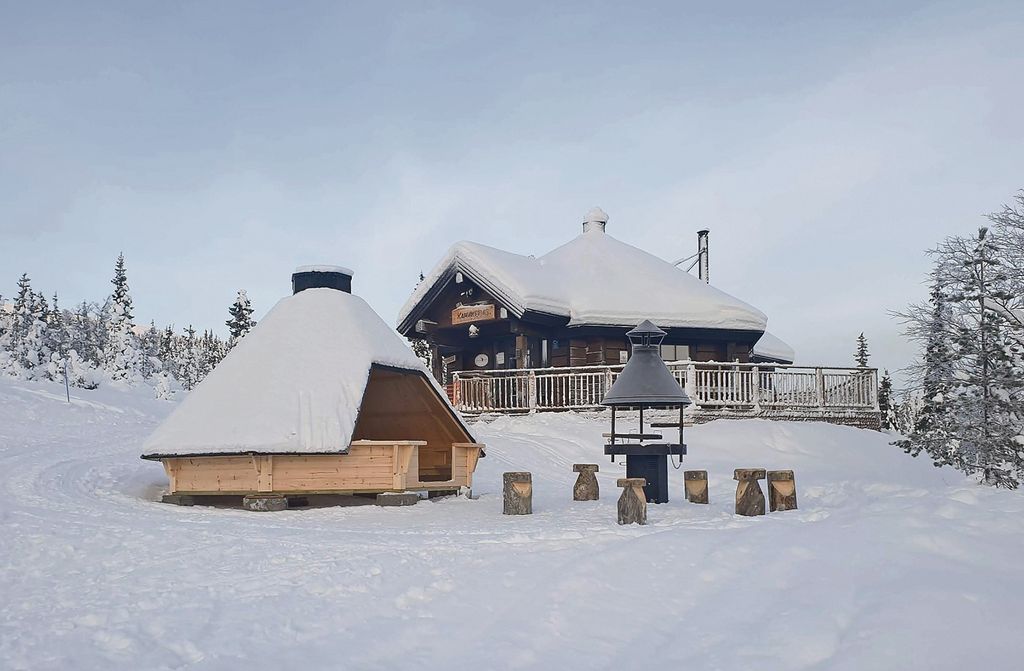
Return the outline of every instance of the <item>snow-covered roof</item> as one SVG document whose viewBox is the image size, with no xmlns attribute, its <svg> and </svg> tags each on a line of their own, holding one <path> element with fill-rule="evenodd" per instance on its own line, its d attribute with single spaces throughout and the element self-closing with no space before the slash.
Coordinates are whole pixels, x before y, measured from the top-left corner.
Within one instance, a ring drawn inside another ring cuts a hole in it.
<svg viewBox="0 0 1024 671">
<path fill-rule="evenodd" d="M 571 241 L 538 258 L 515 254 L 472 242 L 459 242 L 453 246 L 418 287 L 402 309 L 399 316 L 400 329 L 407 330 L 412 314 L 434 286 L 454 269 L 464 273 L 520 316 L 527 310 L 568 317 L 568 325 L 632 326 L 647 318 L 662 327 L 763 331 L 768 317 L 754 307 L 702 281 L 661 258 L 620 241 L 609 235 L 599 226 L 589 226 L 586 231 Z"/>
<path fill-rule="evenodd" d="M 794 362 L 795 358 L 795 352 L 791 346 L 769 332 L 765 332 L 751 350 L 751 354 L 756 358 L 774 362 L 790 364 Z"/>
<path fill-rule="evenodd" d="M 348 450 L 372 364 L 376 364 L 423 373 L 443 400 L 445 395 L 404 340 L 359 297 L 335 289 L 317 288 L 303 291 L 280 300 L 152 435 L 144 444 L 144 453 L 164 455 L 246 453 L 330 453 Z M 453 410 L 452 416 L 471 434 Z"/>
</svg>

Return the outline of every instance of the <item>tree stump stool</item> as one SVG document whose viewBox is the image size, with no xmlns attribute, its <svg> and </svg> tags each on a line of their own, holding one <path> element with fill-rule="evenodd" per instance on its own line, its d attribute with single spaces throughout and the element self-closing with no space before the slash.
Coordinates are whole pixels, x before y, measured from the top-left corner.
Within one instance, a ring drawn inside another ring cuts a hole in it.
<svg viewBox="0 0 1024 671">
<path fill-rule="evenodd" d="M 599 485 L 595 473 L 600 470 L 598 464 L 573 464 L 573 471 L 579 474 L 573 488 L 573 501 L 590 501 L 599 499 Z"/>
<path fill-rule="evenodd" d="M 734 479 L 738 481 L 735 507 L 737 515 L 752 516 L 765 515 L 765 497 L 757 481 L 766 477 L 766 469 L 734 469 Z"/>
<path fill-rule="evenodd" d="M 685 497 L 687 501 L 700 504 L 709 504 L 708 487 L 708 478 L 706 470 L 688 470 L 684 472 L 684 479 Z"/>
<path fill-rule="evenodd" d="M 794 474 L 792 470 L 776 470 L 767 472 L 767 480 L 769 507 L 771 512 L 797 509 L 797 501 Z"/>
<path fill-rule="evenodd" d="M 532 514 L 532 475 L 528 472 L 504 472 L 503 477 L 503 515 L 527 515 Z"/>
<path fill-rule="evenodd" d="M 617 486 L 624 489 L 617 502 L 618 521 L 619 525 L 630 524 L 636 524 L 645 525 L 647 520 L 647 502 L 644 490 L 647 481 L 643 478 L 622 478 L 617 480 Z"/>
</svg>

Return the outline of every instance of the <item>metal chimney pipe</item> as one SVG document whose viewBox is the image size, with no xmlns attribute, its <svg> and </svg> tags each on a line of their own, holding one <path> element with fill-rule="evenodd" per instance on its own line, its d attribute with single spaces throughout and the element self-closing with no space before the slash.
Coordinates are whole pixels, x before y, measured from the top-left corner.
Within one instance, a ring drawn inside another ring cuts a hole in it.
<svg viewBox="0 0 1024 671">
<path fill-rule="evenodd" d="M 292 276 L 292 283 L 293 295 L 308 289 L 323 288 L 328 288 L 352 294 L 351 287 L 354 272 L 341 266 L 309 265 L 297 268 Z"/>
<path fill-rule="evenodd" d="M 698 230 L 698 277 L 706 282 L 704 283 L 710 283 L 709 272 L 709 229 Z"/>
</svg>

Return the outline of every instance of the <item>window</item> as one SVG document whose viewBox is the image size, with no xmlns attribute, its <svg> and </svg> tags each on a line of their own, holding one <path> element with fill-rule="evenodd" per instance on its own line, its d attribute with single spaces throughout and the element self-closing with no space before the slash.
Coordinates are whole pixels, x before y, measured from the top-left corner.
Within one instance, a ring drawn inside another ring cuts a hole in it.
<svg viewBox="0 0 1024 671">
<path fill-rule="evenodd" d="M 668 362 L 675 361 L 689 360 L 689 345 L 661 345 L 661 355 L 664 360 Z"/>
</svg>

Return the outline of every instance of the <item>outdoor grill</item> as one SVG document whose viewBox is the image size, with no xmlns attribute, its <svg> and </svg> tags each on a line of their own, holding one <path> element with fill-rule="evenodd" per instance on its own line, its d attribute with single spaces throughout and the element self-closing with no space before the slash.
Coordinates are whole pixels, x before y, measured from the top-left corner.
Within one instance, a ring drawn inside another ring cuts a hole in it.
<svg viewBox="0 0 1024 671">
<path fill-rule="evenodd" d="M 681 457 L 687 453 L 683 440 L 684 408 L 692 403 L 690 398 L 662 360 L 659 347 L 667 333 L 646 319 L 626 334 L 632 344 L 632 354 L 627 364 L 603 399 L 602 404 L 611 408 L 611 430 L 604 451 L 614 459 L 618 454 L 626 457 L 626 478 L 643 478 L 647 481 L 644 490 L 648 503 L 668 502 L 668 456 L 675 455 Z M 678 422 L 651 423 L 651 428 L 678 428 L 678 443 L 662 442 L 662 434 L 644 432 L 644 412 L 651 409 L 679 409 Z M 616 411 L 620 408 L 634 408 L 639 410 L 639 427 L 637 433 L 618 433 L 616 423 Z"/>
</svg>

